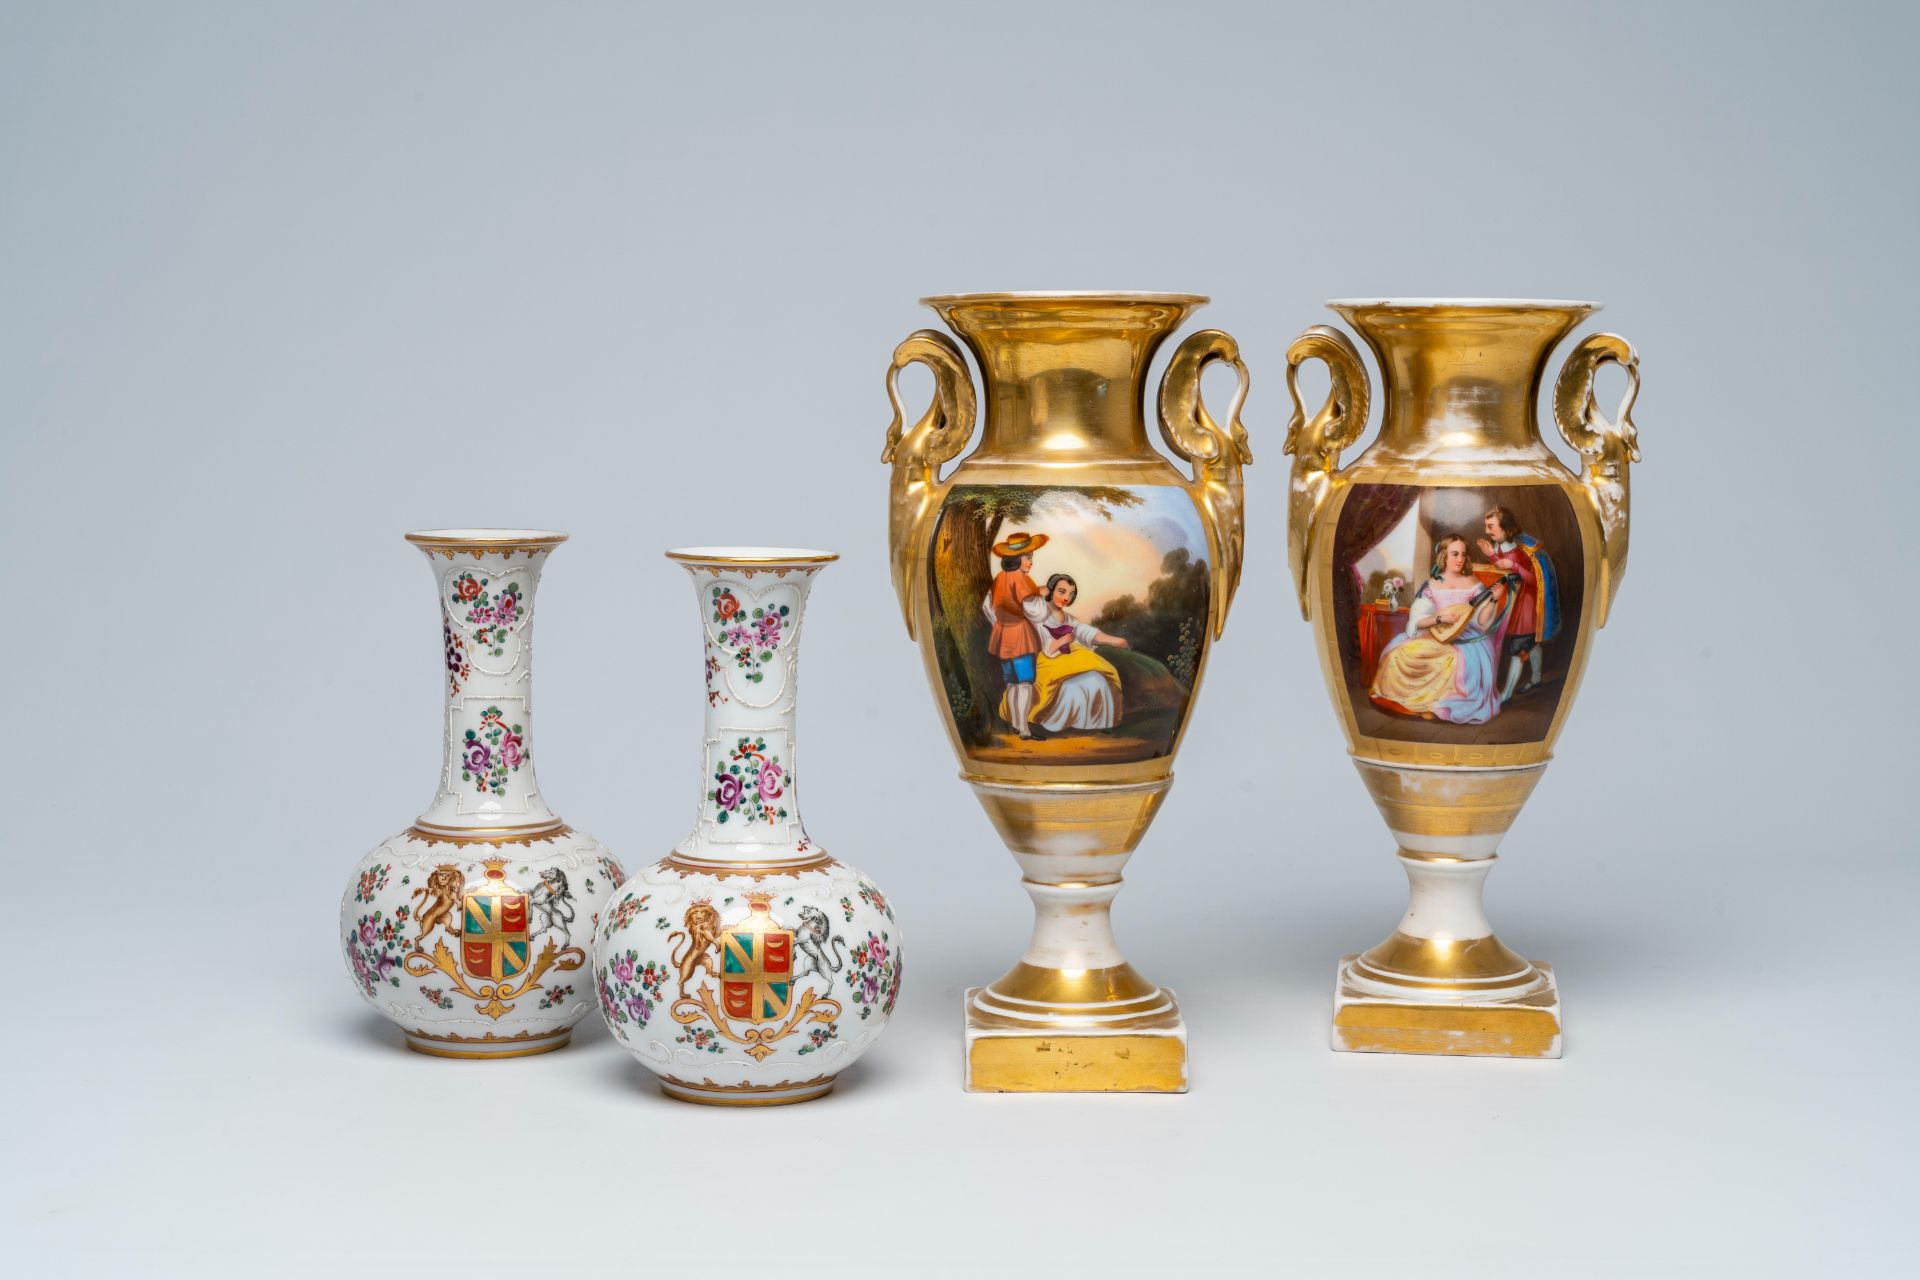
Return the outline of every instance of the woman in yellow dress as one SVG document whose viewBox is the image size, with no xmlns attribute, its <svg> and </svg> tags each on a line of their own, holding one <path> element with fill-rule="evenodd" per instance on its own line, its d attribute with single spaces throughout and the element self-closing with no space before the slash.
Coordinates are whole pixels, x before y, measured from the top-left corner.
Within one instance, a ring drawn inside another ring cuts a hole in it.
<svg viewBox="0 0 1920 1280">
<path fill-rule="evenodd" d="M 1068 610 L 1077 597 L 1077 582 L 1068 574 L 1054 574 L 1047 580 L 1044 596 L 1046 609 L 1034 623 L 1041 647 L 1036 657 L 1035 704 L 1029 714 L 1029 727 L 1049 733 L 1111 729 L 1120 721 L 1123 709 L 1121 682 L 1117 669 L 1093 649 L 1096 644 L 1130 649 L 1127 640 L 1101 631 L 1072 617 Z"/>
<path fill-rule="evenodd" d="M 1496 676 L 1497 656 L 1513 591 L 1486 586 L 1470 569 L 1465 537 L 1447 534 L 1435 543 L 1431 572 L 1410 606 L 1407 629 L 1384 650 L 1369 695 L 1376 704 L 1401 714 L 1464 724 L 1485 723 L 1498 715 L 1501 706 Z"/>
</svg>

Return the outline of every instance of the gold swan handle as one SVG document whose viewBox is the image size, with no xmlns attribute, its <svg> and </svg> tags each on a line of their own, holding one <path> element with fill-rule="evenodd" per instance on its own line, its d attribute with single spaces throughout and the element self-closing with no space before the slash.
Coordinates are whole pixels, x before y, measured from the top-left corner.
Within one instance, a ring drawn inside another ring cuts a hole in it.
<svg viewBox="0 0 1920 1280">
<path fill-rule="evenodd" d="M 1249 375 L 1235 339 L 1220 330 L 1195 331 L 1177 348 L 1162 378 L 1158 404 L 1161 433 L 1170 450 L 1194 467 L 1187 487 L 1204 517 L 1213 564 L 1210 621 L 1213 637 L 1219 639 L 1241 576 L 1244 554 L 1244 511 L 1242 467 L 1253 462 L 1246 429 L 1239 416 L 1249 390 Z M 1202 399 L 1201 380 L 1204 370 L 1217 360 L 1229 364 L 1238 373 L 1238 387 L 1230 403 L 1225 428 L 1213 418 Z"/>
<path fill-rule="evenodd" d="M 1287 349 L 1286 381 L 1292 409 L 1283 451 L 1294 458 L 1291 476 L 1288 537 L 1290 565 L 1303 618 L 1310 618 L 1309 578 L 1319 516 L 1341 480 L 1338 461 L 1342 451 L 1357 441 L 1365 429 L 1370 399 L 1368 376 L 1355 347 L 1343 331 L 1319 324 L 1305 330 Z M 1298 368 L 1312 358 L 1326 363 L 1331 383 L 1327 402 L 1309 419 L 1298 388 Z"/>
<path fill-rule="evenodd" d="M 938 511 L 949 485 L 938 477 L 939 467 L 959 454 L 973 434 L 976 411 L 974 387 L 962 353 L 952 340 L 937 331 L 922 329 L 897 345 L 885 380 L 893 415 L 880 461 L 892 464 L 889 509 L 890 562 L 893 581 L 910 639 L 914 636 L 915 607 L 926 588 L 925 576 L 913 571 L 928 538 L 928 523 Z M 935 377 L 935 396 L 925 412 L 909 429 L 897 385 L 898 372 L 914 362 L 925 365 Z"/>
<path fill-rule="evenodd" d="M 1609 332 L 1589 336 L 1569 354 L 1559 376 L 1554 397 L 1554 418 L 1563 438 L 1586 461 L 1582 487 L 1601 527 L 1602 549 L 1597 625 L 1604 628 L 1625 570 L 1628 552 L 1630 503 L 1629 466 L 1641 457 L 1632 411 L 1640 386 L 1637 353 L 1628 341 Z M 1610 361 L 1623 367 L 1629 383 L 1612 422 L 1600 412 L 1592 391 L 1598 367 Z"/>
</svg>

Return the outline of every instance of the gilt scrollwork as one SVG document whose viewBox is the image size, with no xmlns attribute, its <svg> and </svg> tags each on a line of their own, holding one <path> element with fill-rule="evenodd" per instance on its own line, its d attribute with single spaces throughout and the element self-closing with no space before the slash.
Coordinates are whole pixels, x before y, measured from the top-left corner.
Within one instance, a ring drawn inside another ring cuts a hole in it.
<svg viewBox="0 0 1920 1280">
<path fill-rule="evenodd" d="M 919 330 L 896 346 L 885 381 L 893 413 L 881 461 L 893 465 L 889 504 L 890 561 L 892 576 L 909 637 L 914 637 L 916 607 L 926 588 L 923 576 L 914 572 L 928 540 L 930 521 L 936 516 L 948 486 L 939 476 L 940 467 L 959 455 L 972 435 L 976 413 L 975 391 L 961 350 L 951 339 L 933 330 Z M 935 377 L 935 395 L 924 414 L 908 428 L 897 382 L 900 371 L 912 363 L 924 364 Z"/>
<path fill-rule="evenodd" d="M 1294 459 L 1291 475 L 1288 536 L 1290 564 L 1303 618 L 1310 618 L 1309 578 L 1319 518 L 1340 482 L 1339 455 L 1358 440 L 1365 428 L 1371 395 L 1366 371 L 1351 340 L 1341 330 L 1318 324 L 1304 331 L 1287 350 L 1286 378 L 1292 409 L 1283 450 Z M 1309 418 L 1298 387 L 1298 368 L 1312 358 L 1324 362 L 1331 378 L 1328 398 Z"/>
<path fill-rule="evenodd" d="M 1244 558 L 1244 505 L 1242 467 L 1253 463 L 1248 434 L 1239 417 L 1249 389 L 1249 375 L 1235 339 L 1220 330 L 1197 331 L 1179 345 L 1162 379 L 1158 403 L 1162 437 L 1171 450 L 1194 468 L 1187 486 L 1204 518 L 1215 568 L 1209 620 L 1214 638 L 1220 638 L 1241 575 Z M 1201 379 L 1206 367 L 1217 361 L 1230 365 L 1238 374 L 1238 385 L 1228 408 L 1225 427 L 1211 415 L 1202 398 Z"/>
</svg>

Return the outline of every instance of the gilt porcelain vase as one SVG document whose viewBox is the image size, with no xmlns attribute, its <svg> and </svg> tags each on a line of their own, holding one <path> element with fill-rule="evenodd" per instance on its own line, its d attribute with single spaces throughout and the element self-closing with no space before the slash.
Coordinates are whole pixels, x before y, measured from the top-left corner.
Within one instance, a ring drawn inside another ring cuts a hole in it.
<svg viewBox="0 0 1920 1280">
<path fill-rule="evenodd" d="M 1143 405 L 1151 359 L 1205 298 L 1175 293 L 1007 293 L 924 298 L 966 345 L 979 365 L 987 411 L 979 444 L 945 477 L 939 471 L 970 444 L 975 424 L 975 391 L 959 345 L 933 329 L 912 334 L 895 351 L 887 383 L 894 414 L 882 460 L 891 463 L 890 524 L 893 582 L 965 779 L 1018 864 L 1036 921 L 1027 949 L 1010 971 L 965 995 L 965 1087 L 978 1091 L 1183 1092 L 1187 1085 L 1187 1032 L 1174 994 L 1138 973 L 1119 949 L 1108 914 L 1127 864 L 1171 786 L 1173 762 L 1212 642 L 1222 631 L 1242 564 L 1242 466 L 1252 459 L 1238 413 L 1248 382 L 1234 339 L 1219 331 L 1196 331 L 1175 350 L 1158 389 L 1159 430 L 1170 452 L 1193 469 L 1186 475 L 1149 444 Z M 1200 401 L 1201 372 L 1216 361 L 1236 370 L 1240 383 L 1223 426 Z M 909 425 L 896 386 L 898 372 L 917 362 L 934 373 L 935 397 L 923 416 Z"/>
<path fill-rule="evenodd" d="M 1577 477 L 1541 441 L 1536 404 L 1552 349 L 1598 308 L 1588 303 L 1487 300 L 1355 300 L 1329 303 L 1370 346 L 1381 372 L 1382 423 L 1375 442 L 1343 468 L 1339 455 L 1363 433 L 1370 397 L 1366 371 L 1347 336 L 1328 325 L 1309 328 L 1287 353 L 1294 412 L 1286 447 L 1293 456 L 1290 552 L 1303 615 L 1313 623 L 1325 678 L 1357 769 L 1390 831 L 1410 885 L 1409 906 L 1391 936 L 1369 950 L 1342 958 L 1336 980 L 1332 1044 L 1342 1050 L 1557 1058 L 1562 1032 L 1558 983 L 1550 966 L 1520 957 L 1496 937 L 1482 908 L 1482 890 L 1503 837 L 1540 779 L 1573 703 L 1596 631 L 1606 622 L 1628 559 L 1628 465 L 1639 457 L 1631 410 L 1638 388 L 1638 357 L 1622 338 L 1596 333 L 1575 346 L 1559 372 L 1552 412 L 1562 436 L 1584 461 Z M 1595 370 L 1611 361 L 1627 371 L 1626 395 L 1612 422 L 1595 406 Z M 1331 373 L 1329 400 L 1310 417 L 1297 391 L 1296 368 L 1317 358 Z"/>
<path fill-rule="evenodd" d="M 619 864 L 599 841 L 564 824 L 543 800 L 534 771 L 539 742 L 532 731 L 532 636 L 539 580 L 548 556 L 566 534 L 520 530 L 438 530 L 407 534 L 433 567 L 443 645 L 444 758 L 432 804 L 416 821 L 362 859 L 343 896 L 340 924 L 350 976 L 363 997 L 403 1031 L 408 1048 L 446 1058 L 492 1058 L 530 1055 L 562 1047 L 593 1003 L 585 968 L 592 922 L 624 875 Z"/>
<path fill-rule="evenodd" d="M 902 973 L 900 937 L 892 906 L 872 881 L 810 841 L 800 817 L 795 713 L 799 648 L 810 587 L 833 553 L 742 546 L 669 551 L 690 577 L 703 637 L 705 720 L 699 756 L 699 795 L 693 829 L 667 858 L 634 874 L 609 904 L 593 939 L 593 982 L 602 1014 L 616 1040 L 656 1077 L 668 1097 L 722 1105 L 769 1105 L 817 1099 L 878 1039 L 896 1002 Z"/>
</svg>

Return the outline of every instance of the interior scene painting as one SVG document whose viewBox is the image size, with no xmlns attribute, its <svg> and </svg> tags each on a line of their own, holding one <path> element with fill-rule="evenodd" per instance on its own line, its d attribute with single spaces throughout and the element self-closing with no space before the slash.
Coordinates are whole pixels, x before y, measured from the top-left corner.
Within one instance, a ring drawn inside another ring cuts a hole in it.
<svg viewBox="0 0 1920 1280">
<path fill-rule="evenodd" d="M 1553 485 L 1428 488 L 1392 485 L 1357 485 L 1343 508 L 1335 533 L 1333 602 L 1341 664 L 1360 734 L 1403 741 L 1480 745 L 1525 743 L 1545 738 L 1562 696 L 1583 601 L 1583 560 L 1579 530 L 1568 498 Z"/>
<path fill-rule="evenodd" d="M 950 713 L 970 756 L 983 761 L 1072 765 L 1123 763 L 1170 754 L 1184 717 L 1203 650 L 1210 592 L 1206 537 L 1187 493 L 1175 487 L 960 486 L 951 492 L 942 512 L 929 565 L 937 657 Z"/>
</svg>

